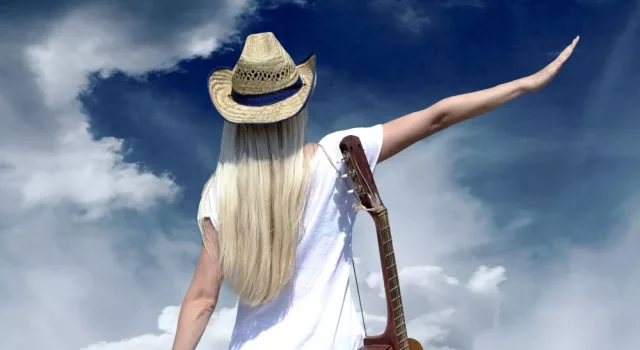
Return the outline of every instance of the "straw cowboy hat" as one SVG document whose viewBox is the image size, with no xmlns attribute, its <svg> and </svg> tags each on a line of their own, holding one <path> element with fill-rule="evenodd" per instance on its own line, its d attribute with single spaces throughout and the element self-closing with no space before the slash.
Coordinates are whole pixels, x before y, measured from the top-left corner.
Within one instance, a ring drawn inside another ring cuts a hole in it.
<svg viewBox="0 0 640 350">
<path fill-rule="evenodd" d="M 265 124 L 278 122 L 296 115 L 305 106 L 313 91 L 316 83 L 315 62 L 315 55 L 311 55 L 301 63 L 296 65 L 290 56 L 284 49 L 272 32 L 248 35 L 241 56 L 233 69 L 225 68 L 217 68 L 209 75 L 208 82 L 209 93 L 215 107 L 224 119 L 232 123 L 243 124 Z"/>
</svg>

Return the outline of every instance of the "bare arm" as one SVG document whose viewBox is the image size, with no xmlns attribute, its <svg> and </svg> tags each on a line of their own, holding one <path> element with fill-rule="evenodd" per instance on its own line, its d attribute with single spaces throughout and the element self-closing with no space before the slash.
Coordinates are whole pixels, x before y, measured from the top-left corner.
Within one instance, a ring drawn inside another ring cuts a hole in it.
<svg viewBox="0 0 640 350">
<path fill-rule="evenodd" d="M 535 74 L 487 89 L 446 98 L 423 110 L 414 112 L 389 122 L 383 125 L 383 144 L 378 162 L 382 162 L 417 142 L 436 132 L 463 121 L 486 113 L 528 92 L 538 91 L 549 83 L 553 79 L 572 52 L 579 39 L 578 36 L 556 59 L 543 69 Z"/>
<path fill-rule="evenodd" d="M 204 331 L 216 306 L 221 283 L 218 259 L 219 258 L 218 251 L 217 239 L 215 239 L 216 233 L 210 221 L 206 218 L 203 226 L 207 244 L 202 245 L 200 256 L 194 274 L 192 281 L 187 291 L 180 310 L 176 335 L 174 341 L 172 350 L 194 350 L 199 342 Z"/>
</svg>

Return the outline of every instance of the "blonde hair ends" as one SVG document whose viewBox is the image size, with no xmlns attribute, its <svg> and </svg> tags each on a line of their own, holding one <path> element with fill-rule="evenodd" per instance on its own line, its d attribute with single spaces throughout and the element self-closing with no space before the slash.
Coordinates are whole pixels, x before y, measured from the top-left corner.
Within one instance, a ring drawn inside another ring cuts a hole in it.
<svg viewBox="0 0 640 350">
<path fill-rule="evenodd" d="M 303 233 L 303 215 L 311 177 L 310 156 L 305 150 L 306 138 L 307 109 L 305 107 L 298 115 L 280 122 L 261 125 L 224 123 L 219 161 L 215 172 L 205 186 L 200 208 L 208 189 L 211 185 L 216 199 L 217 219 L 216 223 L 220 268 L 223 277 L 245 304 L 254 306 L 266 303 L 276 298 L 287 286 L 293 275 L 296 262 L 297 245 Z"/>
</svg>

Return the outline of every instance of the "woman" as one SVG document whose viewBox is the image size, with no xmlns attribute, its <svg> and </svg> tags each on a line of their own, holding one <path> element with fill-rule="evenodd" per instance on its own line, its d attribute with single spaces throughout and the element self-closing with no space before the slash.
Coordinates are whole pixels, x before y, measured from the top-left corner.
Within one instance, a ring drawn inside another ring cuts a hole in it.
<svg viewBox="0 0 640 350">
<path fill-rule="evenodd" d="M 364 335 L 351 299 L 348 280 L 352 262 L 350 240 L 355 211 L 352 206 L 353 197 L 348 194 L 334 167 L 344 170 L 338 145 L 343 136 L 355 135 L 360 138 L 371 168 L 425 137 L 464 120 L 486 113 L 525 93 L 539 90 L 551 81 L 571 54 L 578 41 L 578 37 L 549 65 L 535 74 L 488 89 L 444 99 L 427 108 L 380 125 L 340 131 L 327 135 L 317 144 L 306 143 L 307 104 L 315 86 L 315 57 L 311 56 L 296 66 L 271 32 L 249 35 L 235 69 L 217 69 L 209 76 L 209 90 L 214 105 L 225 120 L 219 161 L 215 173 L 204 187 L 197 220 L 204 240 L 192 282 L 182 303 L 173 350 L 195 349 L 215 307 L 222 281 L 227 281 L 240 299 L 230 348 L 238 349 L 359 349 Z"/>
</svg>

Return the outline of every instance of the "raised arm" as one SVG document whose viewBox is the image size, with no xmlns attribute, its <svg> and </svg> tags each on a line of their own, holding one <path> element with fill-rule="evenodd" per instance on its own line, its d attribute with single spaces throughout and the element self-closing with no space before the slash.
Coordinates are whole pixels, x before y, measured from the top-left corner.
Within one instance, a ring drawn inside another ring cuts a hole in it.
<svg viewBox="0 0 640 350">
<path fill-rule="evenodd" d="M 460 122 L 486 113 L 528 92 L 538 91 L 548 84 L 557 74 L 564 63 L 570 56 L 580 37 L 576 37 L 570 45 L 551 63 L 535 74 L 487 89 L 446 98 L 423 110 L 414 112 L 389 122 L 383 125 L 383 143 L 378 162 L 382 162 L 415 143 L 438 131 Z"/>
<path fill-rule="evenodd" d="M 216 306 L 221 285 L 221 281 L 218 261 L 219 255 L 217 240 L 215 238 L 216 233 L 209 219 L 205 219 L 203 224 L 204 236 L 207 242 L 202 245 L 199 259 L 195 271 L 194 276 L 185 296 L 180 311 L 176 334 L 172 350 L 194 350 L 198 344 L 212 314 Z"/>
</svg>

